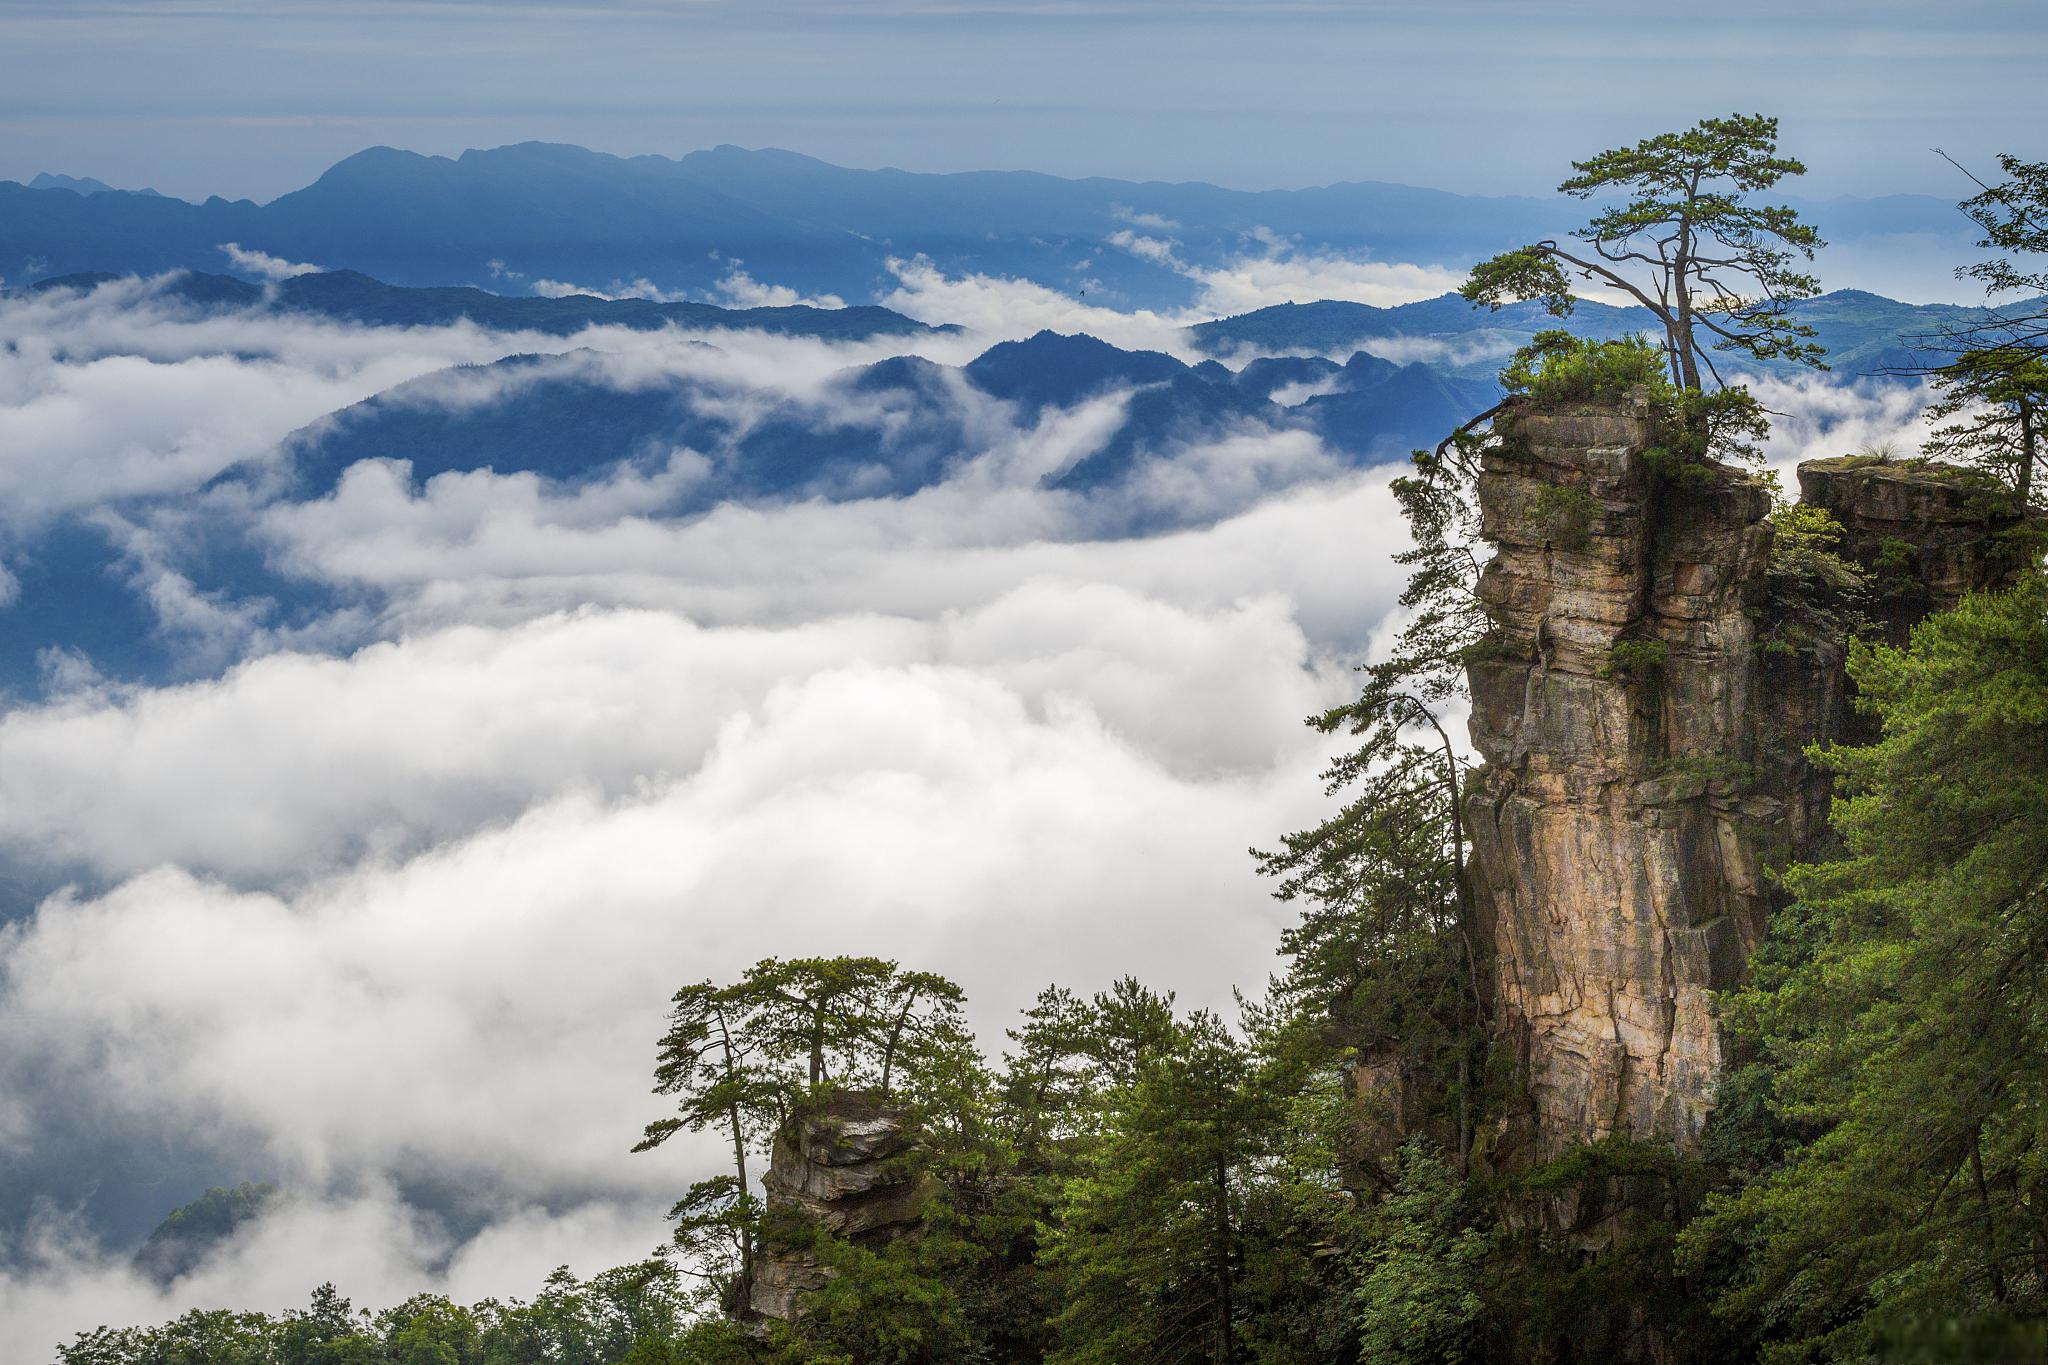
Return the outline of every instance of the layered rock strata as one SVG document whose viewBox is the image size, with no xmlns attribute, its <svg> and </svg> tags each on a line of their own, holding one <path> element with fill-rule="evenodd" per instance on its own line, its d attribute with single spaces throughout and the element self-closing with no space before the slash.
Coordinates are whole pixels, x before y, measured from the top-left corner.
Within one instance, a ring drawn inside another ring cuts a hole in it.
<svg viewBox="0 0 2048 1365">
<path fill-rule="evenodd" d="M 1519 1060 L 1528 1106 L 1499 1138 L 1501 1160 L 1538 1160 L 1609 1134 L 1690 1142 L 1701 1132 L 1724 1064 L 1711 993 L 1737 983 L 1780 895 L 1768 870 L 1811 851 L 1825 830 L 1827 780 L 1803 760 L 1804 745 L 1837 735 L 1845 714 L 1841 638 L 1775 629 L 1768 488 L 1741 470 L 1709 464 L 1657 475 L 1646 405 L 1522 406 L 1502 414 L 1478 481 L 1483 537 L 1496 549 L 1477 590 L 1494 629 L 1469 664 L 1472 740 L 1483 761 L 1465 795 L 1474 906 L 1492 964 L 1496 1028 Z M 2003 577 L 1988 507 L 1948 476 L 1823 462 L 1801 471 L 1807 493 L 1849 528 L 1848 551 L 1871 564 L 1888 555 L 1917 585 L 1902 610 L 1917 615 Z"/>
<path fill-rule="evenodd" d="M 1802 501 L 1824 507 L 1844 527 L 1844 553 L 1870 570 L 1878 594 L 1871 612 L 1893 644 L 1902 644 L 1910 625 L 1931 611 L 1952 608 L 1969 590 L 2010 579 L 2019 547 L 2005 534 L 2020 523 L 2011 497 L 1985 475 L 1953 466 L 1852 456 L 1802 463 L 1798 472 Z"/>
<path fill-rule="evenodd" d="M 756 1316 L 792 1321 L 801 1313 L 803 1296 L 824 1286 L 830 1274 L 796 1238 L 776 1239 L 775 1228 L 808 1225 L 853 1241 L 883 1240 L 912 1233 L 934 1188 L 917 1170 L 915 1137 L 896 1110 L 868 1095 L 847 1092 L 795 1116 L 777 1138 L 764 1182 L 770 1236 L 757 1256 L 748 1302 Z"/>
</svg>

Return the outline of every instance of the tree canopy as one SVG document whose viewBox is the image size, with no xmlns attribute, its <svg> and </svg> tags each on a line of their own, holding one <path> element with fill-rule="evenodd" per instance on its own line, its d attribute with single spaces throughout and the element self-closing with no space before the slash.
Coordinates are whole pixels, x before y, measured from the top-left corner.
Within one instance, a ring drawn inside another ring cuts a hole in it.
<svg viewBox="0 0 2048 1365">
<path fill-rule="evenodd" d="M 1576 173 L 1558 186 L 1559 192 L 1587 200 L 1619 195 L 1572 235 L 1583 247 L 1546 240 L 1504 252 L 1475 266 L 1461 291 L 1468 300 L 1497 308 L 1506 303 L 1540 299 L 1557 316 L 1569 315 L 1576 297 L 1573 278 L 1622 294 L 1651 312 L 1662 327 L 1670 377 L 1680 388 L 1699 389 L 1705 371 L 1719 380 L 1713 350 L 1819 365 L 1822 353 L 1810 329 L 1788 315 L 1787 304 L 1819 293 L 1818 281 L 1797 267 L 1823 245 L 1817 231 L 1788 207 L 1755 203 L 1752 197 L 1805 170 L 1803 162 L 1777 154 L 1777 119 L 1739 114 L 1704 119 L 1684 132 L 1665 133 L 1573 163 Z"/>
</svg>

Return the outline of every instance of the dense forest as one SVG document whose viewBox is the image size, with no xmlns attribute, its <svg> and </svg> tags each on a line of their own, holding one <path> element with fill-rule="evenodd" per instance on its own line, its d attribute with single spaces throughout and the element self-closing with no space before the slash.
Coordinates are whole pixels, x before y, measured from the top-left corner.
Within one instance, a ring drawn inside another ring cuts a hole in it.
<svg viewBox="0 0 2048 1365">
<path fill-rule="evenodd" d="M 1770 873 L 1775 907 L 1738 983 L 1714 996 L 1724 1063 L 1701 1131 L 1613 1132 L 1552 1151 L 1513 1140 L 1528 1120 L 1523 1052 L 1502 1022 L 1465 813 L 1478 775 L 1441 718 L 1461 706 L 1474 663 L 1502 647 L 1476 585 L 1486 470 L 1516 411 L 1600 404 L 1642 413 L 1659 525 L 1676 524 L 1712 477 L 1769 487 L 1754 467 L 1770 416 L 1729 374 L 1746 358 L 1825 363 L 1784 305 L 1813 294 L 1817 229 L 1756 197 L 1804 167 L 1777 151 L 1774 120 L 1735 116 L 1591 157 L 1560 187 L 1598 210 L 1573 240 L 1532 244 L 1475 266 L 1464 292 L 1476 307 L 1538 299 L 1563 315 L 1586 283 L 1649 307 L 1664 335 L 1604 342 L 1545 332 L 1501 372 L 1505 401 L 1417 456 L 1394 490 L 1413 532 L 1402 632 L 1350 704 L 1310 719 L 1343 750 L 1326 774 L 1331 815 L 1252 854 L 1296 919 L 1278 946 L 1278 971 L 1229 1017 L 1181 1008 L 1166 985 L 1126 979 L 1091 997 L 1047 986 L 990 1057 L 965 1026 L 962 990 L 944 977 L 879 958 L 780 958 L 678 990 L 652 1079 L 675 1110 L 639 1138 L 651 1161 L 679 1134 L 715 1142 L 726 1168 L 680 1193 L 672 1247 L 586 1281 L 560 1271 L 529 1300 L 462 1305 L 429 1294 L 371 1313 L 323 1285 L 304 1309 L 275 1315 L 199 1309 L 160 1327 L 102 1327 L 57 1350 L 61 1365 L 673 1365 L 702 1363 L 1127 1362 L 2015 1361 L 2048 1359 L 2048 586 L 2041 568 L 2047 417 L 2048 165 L 2011 157 L 1963 208 L 1982 227 L 1987 258 L 1964 272 L 2015 305 L 1944 341 L 1953 360 L 1933 370 L 1935 433 L 1922 452 L 1862 451 L 1857 467 L 1899 466 L 1963 490 L 1995 532 L 1999 583 L 1908 623 L 1893 608 L 1904 572 L 1880 553 L 1859 559 L 1825 509 L 1780 499 L 1767 520 L 1775 609 L 1759 651 L 1840 650 L 1856 723 L 1801 757 L 1831 785 L 1830 827 Z M 1560 553 L 1585 542 L 1593 499 L 1564 486 L 1535 499 Z M 1604 668 L 1618 678 L 1653 674 L 1665 644 L 1619 639 Z M 1657 777 L 1740 784 L 1706 758 L 1678 757 Z"/>
</svg>

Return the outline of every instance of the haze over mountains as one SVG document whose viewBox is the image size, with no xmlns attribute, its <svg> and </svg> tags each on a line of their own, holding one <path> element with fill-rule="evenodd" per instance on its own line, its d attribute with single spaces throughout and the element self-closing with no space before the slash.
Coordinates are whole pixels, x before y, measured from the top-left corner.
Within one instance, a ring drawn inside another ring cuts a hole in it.
<svg viewBox="0 0 2048 1365">
<path fill-rule="evenodd" d="M 477 360 L 417 375 L 206 467 L 188 487 L 213 507 L 246 509 L 186 531 L 157 488 L 36 513 L 31 502 L 15 510 L 6 562 L 16 629 L 0 647 L 0 686 L 28 695 L 52 685 L 51 659 L 63 656 L 111 680 L 163 681 L 214 668 L 219 656 L 197 644 L 225 618 L 290 636 L 346 603 L 376 611 L 378 597 L 311 578 L 276 544 L 274 506 L 335 499 L 358 465 L 400 460 L 409 489 L 445 476 L 537 477 L 564 495 L 638 479 L 638 511 L 669 518 L 700 516 L 722 505 L 908 497 L 963 476 L 995 444 L 1075 418 L 1088 430 L 1059 457 L 1007 471 L 1005 481 L 1085 501 L 1088 534 L 1125 538 L 1203 522 L 1229 503 L 1188 491 L 1158 493 L 1164 470 L 1186 486 L 1219 476 L 1214 452 L 1291 442 L 1283 459 L 1248 456 L 1229 476 L 1259 490 L 1399 461 L 1496 401 L 1500 358 L 1554 320 L 1533 304 L 1488 313 L 1452 296 L 1384 308 L 1347 301 L 1275 306 L 1182 329 L 1157 327 L 1160 350 L 1049 330 L 999 342 L 874 306 L 724 308 L 696 302 L 503 295 L 466 287 L 405 288 L 348 271 L 298 274 L 260 285 L 222 274 L 178 271 L 148 280 L 95 273 L 49 279 L 7 295 L 23 306 L 148 329 L 317 325 L 375 329 L 455 329 L 475 338 Z M 1847 290 L 1799 305 L 1833 355 L 1836 380 L 1850 381 L 1929 364 L 1928 342 L 1968 309 L 1909 305 Z M 724 349 L 739 334 L 866 349 L 885 358 L 824 366 L 814 383 L 792 392 L 733 369 Z M 1618 336 L 1647 326 L 1643 312 L 1587 303 L 1564 324 L 1585 335 Z M 185 609 L 168 612 L 163 585 L 173 580 Z"/>
<path fill-rule="evenodd" d="M 0 277 L 14 283 L 81 271 L 219 270 L 223 243 L 329 269 L 351 269 L 406 285 L 631 285 L 706 298 L 739 277 L 852 301 L 877 300 L 894 286 L 889 262 L 923 256 L 947 272 L 1023 279 L 1122 308 L 1180 308 L 1203 298 L 1210 274 L 1249 259 L 1451 266 L 1567 228 L 1581 216 L 1568 199 L 1478 197 L 1369 181 L 1290 191 L 1240 192 L 1210 185 L 1059 178 L 1030 172 L 917 173 L 843 168 L 789 151 L 724 146 L 679 157 L 618 157 L 560 144 L 525 143 L 444 158 L 379 147 L 343 159 L 310 185 L 265 204 L 212 198 L 199 205 L 142 193 L 77 193 L 98 183 L 0 182 Z M 1802 205 L 1834 242 L 1835 282 L 1882 288 L 1910 279 L 1917 295 L 1936 287 L 1924 263 L 1962 259 L 1974 235 L 1951 203 L 1927 196 L 1896 196 Z"/>
</svg>

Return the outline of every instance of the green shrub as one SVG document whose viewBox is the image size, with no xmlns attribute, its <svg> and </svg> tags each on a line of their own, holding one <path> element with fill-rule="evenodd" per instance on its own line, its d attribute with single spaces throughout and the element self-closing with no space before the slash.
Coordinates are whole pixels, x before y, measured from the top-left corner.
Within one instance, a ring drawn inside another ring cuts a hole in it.
<svg viewBox="0 0 2048 1365">
<path fill-rule="evenodd" d="M 1619 398 L 1642 386 L 1657 394 L 1671 391 L 1663 349 L 1641 335 L 1614 340 L 1583 339 L 1557 328 L 1540 332 L 1513 356 L 1499 377 L 1509 394 L 1522 394 L 1546 403 Z"/>
<path fill-rule="evenodd" d="M 1707 476 L 1692 467 L 1707 459 L 1733 459 L 1753 463 L 1761 461 L 1761 442 L 1768 431 L 1768 420 L 1760 404 L 1742 386 L 1714 390 L 1680 389 L 1671 382 L 1665 349 L 1642 334 L 1614 340 L 1585 339 L 1557 329 L 1540 332 L 1514 355 L 1498 376 L 1506 393 L 1544 403 L 1618 400 L 1638 392 L 1648 399 L 1657 440 L 1644 457 L 1654 474 L 1684 484 Z"/>
<path fill-rule="evenodd" d="M 1592 497 L 1580 488 L 1546 484 L 1538 492 L 1531 505 L 1531 514 L 1543 528 L 1548 539 L 1559 548 L 1576 551 L 1585 549 L 1591 540 L 1591 521 L 1597 506 Z"/>
<path fill-rule="evenodd" d="M 1616 641 L 1610 646 L 1608 662 L 1601 670 L 1601 677 L 1637 679 L 1654 675 L 1668 658 L 1668 647 L 1662 640 L 1652 639 L 1625 638 Z"/>
</svg>

